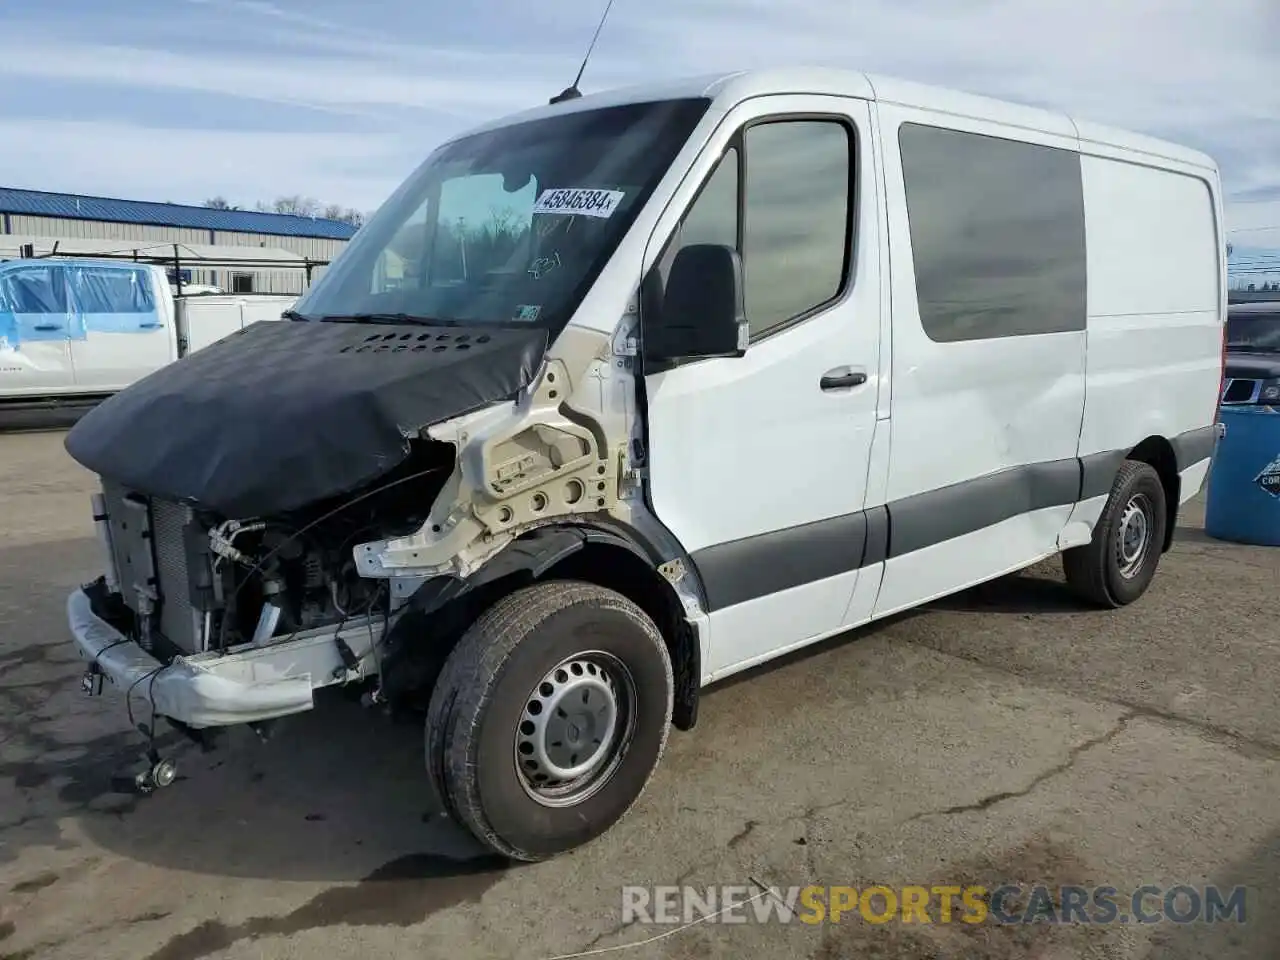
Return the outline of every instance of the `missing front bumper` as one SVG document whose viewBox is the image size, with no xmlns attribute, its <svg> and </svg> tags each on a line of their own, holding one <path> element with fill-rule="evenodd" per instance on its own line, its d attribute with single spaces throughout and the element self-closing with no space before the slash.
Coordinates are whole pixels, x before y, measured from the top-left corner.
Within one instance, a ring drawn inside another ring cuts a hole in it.
<svg viewBox="0 0 1280 960">
<path fill-rule="evenodd" d="M 175 658 L 166 665 L 96 614 L 86 589 L 77 589 L 68 596 L 67 612 L 70 631 L 81 656 L 99 668 L 104 680 L 121 690 L 145 716 L 165 716 L 195 729 L 252 723 L 305 712 L 313 706 L 313 691 L 330 685 L 364 681 L 377 675 L 376 646 L 382 641 L 383 621 L 353 620 L 338 629 L 330 627 L 299 633 L 295 638 L 259 647 L 238 647 L 221 654 L 215 652 Z"/>
</svg>

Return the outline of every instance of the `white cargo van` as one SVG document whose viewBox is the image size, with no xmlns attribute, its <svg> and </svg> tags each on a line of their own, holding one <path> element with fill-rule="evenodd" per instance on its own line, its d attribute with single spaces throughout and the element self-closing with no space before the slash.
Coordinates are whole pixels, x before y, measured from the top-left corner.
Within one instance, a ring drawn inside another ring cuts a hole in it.
<svg viewBox="0 0 1280 960">
<path fill-rule="evenodd" d="M 260 295 L 174 297 L 163 267 L 115 260 L 41 258 L 0 261 L 0 425 L 16 415 L 24 425 L 26 414 L 46 409 L 87 407 L 195 350 L 259 320 L 279 320 L 297 297 Z"/>
<path fill-rule="evenodd" d="M 68 435 L 68 451 L 103 480 L 94 508 L 106 553 L 105 575 L 68 598 L 69 621 L 93 693 L 107 678 L 148 711 L 191 733 L 306 711 L 324 685 L 370 683 L 369 703 L 426 705 L 426 768 L 445 808 L 488 846 L 516 859 L 543 859 L 599 836 L 636 801 L 661 756 L 669 728 L 694 726 L 700 688 L 779 654 L 1062 553 L 1069 584 L 1092 603 L 1118 607 L 1142 596 L 1173 536 L 1177 506 L 1201 489 L 1215 444 L 1226 283 L 1219 175 L 1212 159 L 1190 150 L 1042 111 L 855 73 L 794 69 L 691 81 L 554 103 L 443 144 L 387 202 L 296 309 L 294 322 L 254 325 L 104 402 Z M 173 766 L 156 755 L 155 783 L 171 781 Z M 493 215 L 480 234 L 457 229 Z"/>
</svg>

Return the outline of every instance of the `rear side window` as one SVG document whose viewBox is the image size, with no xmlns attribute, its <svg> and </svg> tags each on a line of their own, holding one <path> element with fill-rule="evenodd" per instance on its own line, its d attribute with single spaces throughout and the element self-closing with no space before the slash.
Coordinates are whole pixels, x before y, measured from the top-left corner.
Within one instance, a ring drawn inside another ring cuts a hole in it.
<svg viewBox="0 0 1280 960">
<path fill-rule="evenodd" d="M 903 124 L 899 134 L 920 318 L 925 332 L 933 341 L 948 342 L 1085 330 L 1086 321 L 1086 255 L 1084 207 L 1079 155 L 1071 151 L 918 124 Z"/>
<path fill-rule="evenodd" d="M 70 269 L 73 294 L 78 311 L 87 314 L 148 314 L 156 312 L 150 284 L 146 273 L 138 270 L 72 265 Z"/>
<path fill-rule="evenodd" d="M 24 267 L 0 274 L 0 311 L 18 314 L 65 314 L 67 310 L 66 293 L 62 266 L 51 264 Z"/>
</svg>

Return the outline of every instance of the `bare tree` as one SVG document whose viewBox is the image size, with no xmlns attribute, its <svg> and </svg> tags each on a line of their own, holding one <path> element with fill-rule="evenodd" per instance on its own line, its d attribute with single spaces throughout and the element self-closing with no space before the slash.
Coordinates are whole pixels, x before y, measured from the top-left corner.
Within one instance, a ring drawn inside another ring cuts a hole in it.
<svg viewBox="0 0 1280 960">
<path fill-rule="evenodd" d="M 345 208 L 338 204 L 328 204 L 321 215 L 326 219 L 347 223 L 357 227 L 362 226 L 367 216 L 360 211 L 353 208 Z"/>
<path fill-rule="evenodd" d="M 278 197 L 273 203 L 258 202 L 257 209 L 262 212 L 266 212 L 307 217 L 316 217 L 320 212 L 320 203 L 314 199 L 299 195 Z"/>
<path fill-rule="evenodd" d="M 323 204 L 319 201 L 302 195 L 281 196 L 272 202 L 258 201 L 252 208 L 258 212 L 272 213 L 315 218 L 319 217 L 346 223 L 359 228 L 370 217 L 370 213 L 337 204 Z M 243 208 L 229 202 L 224 196 L 218 195 L 204 201 L 203 206 L 208 209 L 223 210 L 239 210 Z"/>
</svg>

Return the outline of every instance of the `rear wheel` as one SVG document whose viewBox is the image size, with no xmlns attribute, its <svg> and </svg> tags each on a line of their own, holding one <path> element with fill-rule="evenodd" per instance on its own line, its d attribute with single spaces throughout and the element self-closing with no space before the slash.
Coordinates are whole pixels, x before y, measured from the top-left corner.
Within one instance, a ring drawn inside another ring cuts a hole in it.
<svg viewBox="0 0 1280 960">
<path fill-rule="evenodd" d="M 673 701 L 672 669 L 665 641 L 649 617 L 624 596 L 591 584 L 562 581 L 534 585 L 504 598 L 479 618 L 451 653 L 433 693 L 427 720 L 427 765 L 446 810 L 490 848 L 515 860 L 541 860 L 589 842 L 617 822 L 641 794 L 665 747 Z"/>
<path fill-rule="evenodd" d="M 1131 603 L 1144 594 L 1155 574 L 1162 552 L 1167 522 L 1165 490 L 1159 476 L 1153 467 L 1143 462 L 1126 460 L 1121 466 L 1106 504 L 1095 526 L 1091 543 L 1063 552 L 1063 565 L 1068 584 L 1083 598 L 1102 606 L 1117 607 Z"/>
</svg>

